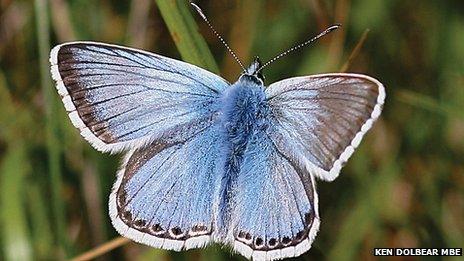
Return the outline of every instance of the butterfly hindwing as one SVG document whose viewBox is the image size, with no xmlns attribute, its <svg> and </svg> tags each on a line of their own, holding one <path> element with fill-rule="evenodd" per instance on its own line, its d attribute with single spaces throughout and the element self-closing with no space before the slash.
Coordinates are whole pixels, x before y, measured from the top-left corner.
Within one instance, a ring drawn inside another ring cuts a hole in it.
<svg viewBox="0 0 464 261">
<path fill-rule="evenodd" d="M 119 46 L 89 42 L 74 42 L 56 46 L 51 52 L 50 57 L 52 75 L 57 84 L 57 88 L 71 120 L 85 138 L 98 150 L 116 152 L 128 148 L 138 147 L 163 137 L 188 136 L 190 129 L 199 127 L 216 110 L 215 105 L 218 95 L 229 85 L 226 81 L 214 74 L 190 64 L 147 52 Z"/>
<path fill-rule="evenodd" d="M 119 174 L 110 197 L 110 214 L 113 224 L 120 234 L 138 242 L 159 248 L 177 250 L 204 246 L 210 241 L 213 230 L 213 213 L 214 191 L 217 180 L 218 144 L 224 142 L 218 134 L 218 124 L 213 124 L 183 141 L 172 143 L 155 143 L 143 148 L 136 149 L 129 153 Z"/>
<path fill-rule="evenodd" d="M 342 74 L 327 74 L 292 78 L 280 81 L 270 85 L 266 90 L 267 100 L 272 112 L 272 122 L 276 129 L 272 138 L 280 149 L 299 158 L 298 163 L 304 165 L 313 173 L 323 180 L 332 180 L 336 178 L 343 166 L 359 144 L 363 136 L 371 127 L 374 121 L 379 117 L 385 98 L 385 93 L 383 85 L 373 78 L 364 75 L 340 73 Z"/>
<path fill-rule="evenodd" d="M 233 225 L 231 229 L 234 239 L 234 249 L 246 257 L 258 260 L 267 260 L 298 256 L 309 249 L 319 227 L 318 203 L 313 176 L 295 164 L 277 148 L 266 132 L 262 131 L 254 134 L 249 140 L 241 168 L 237 178 L 236 188 L 233 194 Z"/>
</svg>

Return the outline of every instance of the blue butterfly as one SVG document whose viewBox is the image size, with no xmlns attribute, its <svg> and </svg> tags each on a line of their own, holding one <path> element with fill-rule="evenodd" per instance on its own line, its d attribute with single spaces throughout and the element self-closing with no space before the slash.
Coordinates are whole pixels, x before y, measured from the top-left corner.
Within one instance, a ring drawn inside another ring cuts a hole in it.
<svg viewBox="0 0 464 261">
<path fill-rule="evenodd" d="M 140 50 L 94 42 L 73 42 L 56 46 L 51 52 L 50 58 L 52 75 L 71 121 L 89 143 L 99 151 L 115 153 L 128 150 L 109 199 L 109 212 L 113 225 L 120 234 L 137 242 L 159 248 L 179 251 L 204 246 L 213 241 L 228 245 L 247 258 L 267 260 L 298 256 L 309 250 L 319 228 L 318 197 L 315 186 L 315 177 L 329 181 L 334 180 L 365 134 L 380 115 L 385 96 L 384 86 L 376 79 L 360 74 L 334 73 L 290 78 L 265 86 L 259 60 L 255 60 L 233 84 L 210 72 L 190 64 Z"/>
</svg>

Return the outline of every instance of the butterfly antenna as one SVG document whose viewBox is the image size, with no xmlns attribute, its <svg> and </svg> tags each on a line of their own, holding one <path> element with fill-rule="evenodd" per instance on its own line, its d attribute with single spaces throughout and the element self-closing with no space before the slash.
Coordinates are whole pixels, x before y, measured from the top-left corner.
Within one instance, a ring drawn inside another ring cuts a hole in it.
<svg viewBox="0 0 464 261">
<path fill-rule="evenodd" d="M 341 24 L 334 24 L 323 31 L 314 37 L 302 43 L 297 45 L 278 55 L 267 62 L 259 68 L 256 72 L 260 72 L 261 70 L 277 60 L 289 54 L 290 53 L 295 51 L 315 41 L 321 37 L 341 27 Z"/>
<path fill-rule="evenodd" d="M 208 19 L 199 6 L 192 2 L 189 3 L 194 7 L 197 12 L 202 18 L 213 32 L 220 41 L 221 41 L 228 51 L 233 57 L 237 62 L 243 70 L 245 72 L 246 70 L 242 63 L 238 57 L 235 53 L 229 46 L 219 33 L 213 27 Z"/>
</svg>

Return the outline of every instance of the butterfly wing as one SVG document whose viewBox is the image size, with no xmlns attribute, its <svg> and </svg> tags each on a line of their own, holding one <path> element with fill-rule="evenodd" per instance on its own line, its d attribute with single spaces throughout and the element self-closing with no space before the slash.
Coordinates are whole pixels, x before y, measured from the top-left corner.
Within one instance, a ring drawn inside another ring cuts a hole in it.
<svg viewBox="0 0 464 261">
<path fill-rule="evenodd" d="M 132 150 L 126 158 L 110 196 L 109 209 L 111 219 L 114 226 L 120 234 L 133 240 L 154 247 L 173 250 L 187 249 L 204 246 L 210 241 L 213 230 L 213 207 L 216 201 L 214 190 L 221 176 L 217 176 L 218 145 L 224 142 L 219 135 L 219 124 L 214 124 L 201 130 L 182 141 L 177 141 L 173 143 L 154 143 L 146 147 Z"/>
<path fill-rule="evenodd" d="M 233 225 L 231 230 L 234 241 L 234 249 L 246 257 L 256 260 L 272 260 L 298 256 L 309 250 L 319 228 L 318 200 L 315 188 L 314 177 L 294 163 L 295 159 L 287 157 L 270 138 L 269 133 L 273 131 L 271 127 L 268 133 L 262 131 L 257 133 L 249 140 L 241 168 L 237 178 L 236 190 L 233 195 Z"/>
<path fill-rule="evenodd" d="M 52 77 L 56 81 L 58 91 L 72 122 L 86 140 L 98 150 L 116 152 L 127 148 L 138 147 L 159 139 L 186 136 L 190 135 L 193 129 L 201 128 L 207 118 L 216 111 L 217 97 L 229 85 L 226 81 L 214 74 L 193 65 L 147 52 L 119 46 L 90 42 L 74 42 L 56 46 L 51 52 L 50 58 Z"/>
<path fill-rule="evenodd" d="M 266 90 L 267 100 L 272 112 L 272 121 L 276 131 L 271 134 L 276 146 L 287 155 L 299 159 L 294 164 L 302 164 L 321 179 L 330 181 L 337 177 L 342 167 L 352 154 L 361 141 L 364 135 L 371 127 L 374 121 L 379 117 L 385 98 L 384 86 L 377 80 L 367 76 L 356 74 L 342 74 L 327 74 L 292 78 L 280 81 L 270 85 Z"/>
</svg>

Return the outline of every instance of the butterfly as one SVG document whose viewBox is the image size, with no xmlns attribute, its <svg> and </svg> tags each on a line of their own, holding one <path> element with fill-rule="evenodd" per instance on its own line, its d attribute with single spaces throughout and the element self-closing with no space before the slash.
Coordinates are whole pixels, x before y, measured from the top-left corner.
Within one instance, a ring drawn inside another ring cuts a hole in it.
<svg viewBox="0 0 464 261">
<path fill-rule="evenodd" d="M 113 225 L 120 234 L 137 242 L 154 247 L 176 251 L 202 247 L 211 242 L 218 242 L 229 246 L 245 257 L 260 260 L 267 260 L 298 256 L 309 250 L 319 228 L 318 197 L 315 185 L 315 177 L 328 181 L 334 180 L 381 112 L 385 97 L 384 87 L 378 80 L 361 74 L 333 73 L 289 78 L 265 86 L 260 62 L 257 58 L 233 84 L 206 70 L 187 63 L 141 50 L 95 42 L 72 42 L 55 46 L 50 53 L 51 73 L 71 122 L 85 139 L 97 150 L 111 153 L 126 152 L 109 199 L 109 214 Z"/>
</svg>

